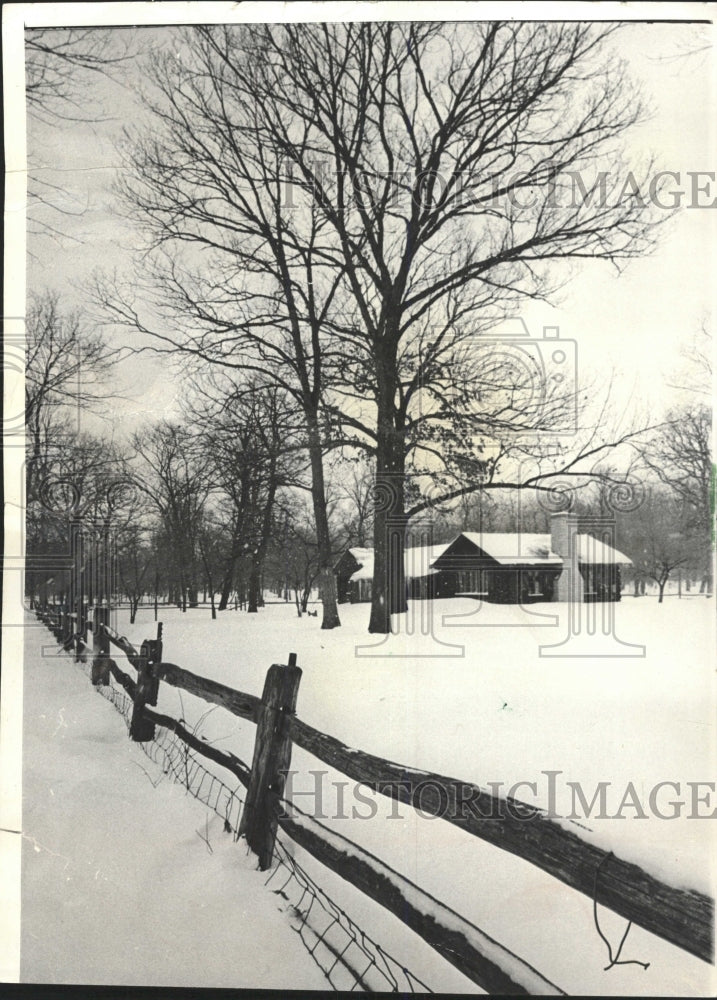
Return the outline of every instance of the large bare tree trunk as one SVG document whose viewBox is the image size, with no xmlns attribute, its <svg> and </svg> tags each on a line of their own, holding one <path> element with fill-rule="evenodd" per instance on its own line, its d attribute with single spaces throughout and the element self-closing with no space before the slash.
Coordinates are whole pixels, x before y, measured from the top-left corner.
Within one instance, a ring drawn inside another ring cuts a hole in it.
<svg viewBox="0 0 717 1000">
<path fill-rule="evenodd" d="M 226 610 L 232 590 L 236 564 L 237 560 L 237 556 L 233 556 L 223 578 L 220 589 L 220 599 L 218 609 L 220 611 Z"/>
<path fill-rule="evenodd" d="M 369 633 L 388 634 L 391 629 L 391 615 L 407 611 L 404 557 L 406 524 L 405 505 L 405 443 L 403 430 L 395 426 L 391 411 L 393 393 L 388 389 L 385 394 L 384 406 L 379 401 L 379 416 L 374 504 L 374 570 L 372 588 L 372 600 Z"/>
<path fill-rule="evenodd" d="M 380 498 L 387 494 L 392 500 L 386 510 L 376 509 L 374 533 L 374 570 L 372 586 L 372 599 L 369 632 L 386 634 L 391 631 L 391 614 L 401 614 L 407 610 L 405 569 L 404 562 L 406 519 L 401 501 L 393 498 L 394 479 L 379 478 L 377 473 L 377 490 Z"/>
<path fill-rule="evenodd" d="M 244 529 L 245 513 L 248 504 L 249 486 L 249 477 L 245 469 L 241 477 L 242 488 L 241 493 L 241 508 L 237 513 L 237 518 L 232 531 L 231 547 L 221 585 L 220 592 L 220 599 L 218 610 L 226 610 L 233 589 L 237 565 L 241 551 L 241 540 Z"/>
<path fill-rule="evenodd" d="M 238 546 L 238 542 L 235 542 L 227 562 L 220 586 L 220 599 L 218 609 L 220 611 L 226 610 L 233 588 L 236 572 L 236 568 L 240 552 Z"/>
<path fill-rule="evenodd" d="M 264 606 L 262 580 L 263 569 L 271 534 L 274 504 L 277 486 L 275 458 L 272 458 L 269 476 L 270 484 L 261 520 L 259 541 L 251 556 L 249 583 L 249 597 L 247 611 L 253 613 L 257 612 L 259 606 Z"/>
<path fill-rule="evenodd" d="M 247 613 L 258 613 L 260 581 L 260 567 L 257 554 L 253 553 L 252 558 L 248 584 L 248 596 Z"/>
</svg>

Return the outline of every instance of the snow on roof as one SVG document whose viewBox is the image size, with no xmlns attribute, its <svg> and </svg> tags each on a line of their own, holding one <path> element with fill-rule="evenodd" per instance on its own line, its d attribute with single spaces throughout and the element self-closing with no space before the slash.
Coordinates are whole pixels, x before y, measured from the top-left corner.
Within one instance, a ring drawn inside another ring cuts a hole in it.
<svg viewBox="0 0 717 1000">
<path fill-rule="evenodd" d="M 551 534 L 492 532 L 467 532 L 458 537 L 466 538 L 500 565 L 545 566 L 562 566 L 563 558 L 551 550 Z M 621 552 L 587 534 L 577 534 L 578 561 L 583 564 L 630 565 L 632 561 Z M 404 562 L 406 578 L 411 579 L 435 574 L 434 563 L 449 547 L 448 543 L 429 547 L 417 547 L 405 549 Z M 361 566 L 350 576 L 351 581 L 372 579 L 374 568 L 374 548 L 352 548 L 348 550 Z"/>
<path fill-rule="evenodd" d="M 548 534 L 475 532 L 464 532 L 462 536 L 466 538 L 501 565 L 519 564 L 562 564 L 562 558 L 550 550 L 551 538 Z"/>
<path fill-rule="evenodd" d="M 434 574 L 438 571 L 432 568 L 434 561 L 448 548 L 448 544 L 410 548 L 404 549 L 404 566 L 406 578 L 411 579 Z M 374 567 L 374 548 L 352 548 L 348 550 L 361 565 L 359 569 L 350 577 L 351 582 L 366 579 L 372 579 Z"/>
<path fill-rule="evenodd" d="M 629 557 L 612 547 L 587 534 L 579 534 L 577 538 L 578 558 L 579 562 L 595 564 L 631 565 L 632 561 Z"/>
<path fill-rule="evenodd" d="M 562 558 L 551 550 L 551 534 L 478 532 L 464 532 L 462 535 L 501 565 L 521 564 L 526 565 L 562 564 Z M 577 534 L 577 547 L 578 561 L 584 563 L 610 565 L 631 565 L 631 560 L 621 552 L 587 534 Z"/>
</svg>

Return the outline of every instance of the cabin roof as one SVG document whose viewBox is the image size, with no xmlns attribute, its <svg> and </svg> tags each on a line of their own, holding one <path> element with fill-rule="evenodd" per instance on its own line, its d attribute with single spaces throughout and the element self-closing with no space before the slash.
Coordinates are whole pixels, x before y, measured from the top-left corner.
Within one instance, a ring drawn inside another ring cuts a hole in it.
<svg viewBox="0 0 717 1000">
<path fill-rule="evenodd" d="M 408 548 L 404 550 L 404 569 L 407 580 L 432 575 L 439 572 L 433 568 L 434 561 L 447 550 L 448 544 Z M 358 581 L 364 579 L 372 579 L 374 568 L 374 548 L 352 548 L 348 550 L 360 566 L 350 577 L 350 581 Z"/>
<path fill-rule="evenodd" d="M 551 534 L 525 533 L 479 532 L 464 532 L 451 543 L 450 549 L 460 538 L 465 538 L 500 565 L 562 565 L 563 558 L 551 550 Z M 578 562 L 585 564 L 616 565 L 631 565 L 631 560 L 621 552 L 587 534 L 576 534 Z"/>
<path fill-rule="evenodd" d="M 507 532 L 476 532 L 466 531 L 457 536 L 451 543 L 438 545 L 408 548 L 404 550 L 404 566 L 407 580 L 433 575 L 440 571 L 434 564 L 445 554 L 464 538 L 496 563 L 503 566 L 521 566 L 560 567 L 563 563 L 563 558 L 551 550 L 551 534 Z M 586 534 L 576 534 L 578 561 L 583 564 L 602 565 L 631 565 L 631 559 L 614 548 Z M 338 559 L 337 566 L 350 554 L 358 567 L 349 578 L 352 582 L 372 579 L 374 570 L 374 549 L 369 547 L 351 547 Z"/>
</svg>

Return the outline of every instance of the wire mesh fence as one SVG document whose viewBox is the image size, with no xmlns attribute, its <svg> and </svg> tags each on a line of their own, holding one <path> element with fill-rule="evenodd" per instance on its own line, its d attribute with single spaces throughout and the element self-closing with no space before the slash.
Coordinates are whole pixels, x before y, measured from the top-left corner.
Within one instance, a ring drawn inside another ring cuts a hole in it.
<svg viewBox="0 0 717 1000">
<path fill-rule="evenodd" d="M 306 949 L 336 991 L 396 992 L 405 993 L 433 992 L 425 983 L 386 951 L 353 921 L 349 915 L 328 896 L 288 852 L 284 843 L 278 838 L 275 847 L 275 865 L 267 880 L 267 885 L 273 884 L 273 891 L 287 900 L 294 918 L 294 928 L 299 934 Z"/>
<path fill-rule="evenodd" d="M 307 952 L 323 973 L 331 987 L 336 991 L 361 992 L 432 993 L 430 987 L 371 938 L 316 882 L 291 855 L 281 837 L 275 844 L 274 863 L 266 881 L 271 890 L 286 901 L 286 911 Z M 154 741 L 137 744 L 147 757 L 225 821 L 225 831 L 234 833 L 237 840 L 243 802 L 242 786 L 233 789 L 205 767 L 203 763 L 175 733 L 158 724 Z M 133 707 L 132 698 L 110 678 L 110 685 L 101 685 L 96 688 L 120 712 L 129 730 Z M 89 678 L 91 671 L 91 657 L 87 656 L 78 661 Z"/>
<path fill-rule="evenodd" d="M 194 797 L 214 811 L 224 822 L 225 831 L 234 833 L 236 839 L 244 800 L 239 793 L 239 788 L 233 788 L 205 767 L 203 763 L 177 735 L 162 726 L 157 726 L 154 740 L 138 744 L 147 757 L 159 766 L 165 775 L 170 775 Z M 101 694 L 113 703 L 124 719 L 128 729 L 133 707 L 132 701 L 124 690 L 118 687 L 110 677 L 110 685 L 97 687 Z"/>
</svg>

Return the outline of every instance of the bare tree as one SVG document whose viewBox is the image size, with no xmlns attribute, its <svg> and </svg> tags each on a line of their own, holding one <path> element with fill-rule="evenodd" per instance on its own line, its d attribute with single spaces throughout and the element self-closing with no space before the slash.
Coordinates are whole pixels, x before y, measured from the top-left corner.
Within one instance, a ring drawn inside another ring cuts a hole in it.
<svg viewBox="0 0 717 1000">
<path fill-rule="evenodd" d="M 659 603 L 663 602 L 665 586 L 675 570 L 688 566 L 693 562 L 695 554 L 694 538 L 684 517 L 684 509 L 666 489 L 653 492 L 637 513 L 629 517 L 630 525 L 626 527 L 629 549 L 637 575 L 653 580 L 658 584 Z"/>
<path fill-rule="evenodd" d="M 707 406 L 698 404 L 685 406 L 671 412 L 667 422 L 654 437 L 643 456 L 645 463 L 661 483 L 669 487 L 684 505 L 691 527 L 699 533 L 709 533 L 712 519 L 710 494 L 712 475 L 711 446 L 712 415 Z"/>
<path fill-rule="evenodd" d="M 106 74 L 111 67 L 119 65 L 127 59 L 127 53 L 118 51 L 114 42 L 118 34 L 102 28 L 59 28 L 27 28 L 25 36 L 26 99 L 30 113 L 51 121 L 59 119 L 78 120 L 95 120 L 97 113 L 97 102 L 92 100 L 92 109 L 88 104 L 89 89 L 85 86 L 88 73 Z"/>
<path fill-rule="evenodd" d="M 169 421 L 162 421 L 154 427 L 134 435 L 132 443 L 138 460 L 134 477 L 137 487 L 143 492 L 154 507 L 165 531 L 176 571 L 174 586 L 176 603 L 184 610 L 198 605 L 198 538 L 206 502 L 212 485 L 204 463 L 197 452 L 195 441 L 187 430 Z"/>
<path fill-rule="evenodd" d="M 191 413 L 215 488 L 215 521 L 223 527 L 225 541 L 224 565 L 221 573 L 219 610 L 224 610 L 236 581 L 237 568 L 244 562 L 248 571 L 248 610 L 256 613 L 261 596 L 260 585 L 263 565 L 272 536 L 277 501 L 282 491 L 300 481 L 306 469 L 306 437 L 295 399 L 275 384 L 254 378 L 241 380 L 215 376 L 204 378 L 199 399 L 192 407 Z"/>
<path fill-rule="evenodd" d="M 120 32 L 116 29 L 50 27 L 27 29 L 25 33 L 25 50 L 26 102 L 29 119 L 28 144 L 29 156 L 28 205 L 29 229 L 36 233 L 77 240 L 62 222 L 54 222 L 58 215 L 83 216 L 87 207 L 70 195 L 63 180 L 58 183 L 48 179 L 46 169 L 40 167 L 40 150 L 46 137 L 70 122 L 97 122 L 106 120 L 108 115 L 98 87 L 92 85 L 128 63 L 132 57 L 129 46 L 130 30 Z"/>
<path fill-rule="evenodd" d="M 642 457 L 645 467 L 682 508 L 683 545 L 693 554 L 689 561 L 700 571 L 703 589 L 711 588 L 714 527 L 713 492 L 714 482 L 711 448 L 712 416 L 708 406 L 698 403 L 689 403 L 670 412 L 668 420 L 646 445 Z"/>
<path fill-rule="evenodd" d="M 28 502 L 35 500 L 44 480 L 51 475 L 60 450 L 76 432 L 78 417 L 83 410 L 91 410 L 109 396 L 108 379 L 113 363 L 112 353 L 100 336 L 88 330 L 76 311 L 63 311 L 58 294 L 45 292 L 31 295 L 26 320 L 25 403 L 25 424 L 27 445 L 26 468 L 26 494 Z"/>
<path fill-rule="evenodd" d="M 320 564 L 316 535 L 311 523 L 311 512 L 307 508 L 304 497 L 295 492 L 284 497 L 277 517 L 276 534 L 270 557 L 270 562 L 279 593 L 288 601 L 293 590 L 299 616 L 307 612 L 312 590 L 319 576 Z"/>
<path fill-rule="evenodd" d="M 67 556 L 70 551 L 70 524 L 120 518 L 115 485 L 125 478 L 124 457 L 116 446 L 81 430 L 81 418 L 89 411 L 94 411 L 109 392 L 108 382 L 113 363 L 112 354 L 100 336 L 88 329 L 77 312 L 63 310 L 59 296 L 48 292 L 31 295 L 27 314 L 25 380 L 26 488 L 26 540 L 28 559 L 26 582 L 28 593 L 44 598 L 47 573 L 35 568 L 49 556 Z M 65 592 L 66 584 L 62 573 L 53 580 L 56 592 Z M 116 501 L 107 500 L 114 490 Z"/>
<path fill-rule="evenodd" d="M 312 496 L 321 563 L 324 611 L 322 628 L 339 625 L 326 509 L 323 463 L 324 430 L 321 414 L 327 357 L 325 322 L 342 277 L 326 265 L 323 246 L 327 225 L 309 202 L 297 207 L 286 203 L 285 155 L 264 129 L 261 110 L 250 106 L 217 54 L 214 33 L 199 29 L 184 33 L 188 59 L 179 63 L 173 55 L 155 56 L 150 71 L 161 97 L 152 109 L 167 128 L 153 131 L 127 147 L 129 170 L 122 190 L 156 250 L 147 273 L 175 317 L 182 317 L 162 339 L 173 352 L 176 348 L 218 365 L 272 377 L 276 385 L 296 399 L 303 413 L 312 472 Z M 116 319 L 142 327 L 142 321 L 127 294 L 115 294 L 101 286 L 98 296 Z M 204 248 L 207 268 L 200 265 L 193 248 Z"/>
<path fill-rule="evenodd" d="M 141 599 L 149 589 L 153 581 L 153 571 L 156 565 L 156 553 L 148 540 L 146 527 L 136 522 L 132 522 L 122 531 L 118 533 L 117 546 L 117 563 L 119 583 L 122 591 L 128 600 L 130 608 L 130 624 L 134 624 Z"/>
<path fill-rule="evenodd" d="M 94 544 L 100 535 L 114 546 L 114 541 L 133 520 L 135 505 L 129 485 L 130 479 L 123 450 L 111 442 L 83 431 L 68 436 L 50 455 L 35 483 L 35 489 L 26 506 L 26 593 L 45 601 L 50 590 L 65 600 L 73 583 L 78 589 L 74 597 L 83 592 L 93 598 L 92 586 L 93 574 L 91 564 Z M 73 550 L 81 535 L 85 561 L 80 576 L 72 580 L 68 562 L 74 559 Z M 45 568 L 57 564 L 56 571 Z"/>
<path fill-rule="evenodd" d="M 376 455 L 375 556 L 370 632 L 388 632 L 391 612 L 405 608 L 402 549 L 408 516 L 421 508 L 406 486 L 412 464 L 425 473 L 427 453 L 471 461 L 474 479 L 464 489 L 480 489 L 486 464 L 508 429 L 549 430 L 549 410 L 526 404 L 528 384 L 515 388 L 515 370 L 489 350 L 475 360 L 476 335 L 523 297 L 544 298 L 562 280 L 561 261 L 598 257 L 619 264 L 651 248 L 657 216 L 643 198 L 623 193 L 627 175 L 639 190 L 650 171 L 621 161 L 620 138 L 643 115 L 639 99 L 620 66 L 604 50 L 614 27 L 534 23 L 418 24 L 371 23 L 198 28 L 186 36 L 188 60 L 160 59 L 153 73 L 161 91 L 154 131 L 133 147 L 126 193 L 148 228 L 156 252 L 153 278 L 166 314 L 189 316 L 191 335 L 162 334 L 168 344 L 235 366 L 240 345 L 253 352 L 253 365 L 271 365 L 303 404 L 311 446 L 317 524 L 326 580 L 330 580 L 321 452 L 322 412 L 333 442 L 349 439 Z M 133 303 L 105 291 L 101 296 L 119 319 L 149 330 Z M 206 247 L 211 263 L 203 269 L 196 254 L 178 248 Z M 490 405 L 466 408 L 484 388 Z M 212 335 L 197 336 L 197 321 Z"/>
<path fill-rule="evenodd" d="M 341 526 L 341 534 L 344 547 L 352 545 L 367 547 L 372 539 L 374 487 L 374 470 L 371 463 L 360 455 L 352 460 L 339 466 L 336 489 L 339 503 L 346 509 Z"/>
<path fill-rule="evenodd" d="M 703 320 L 689 344 L 683 347 L 681 354 L 683 361 L 681 368 L 677 373 L 672 374 L 672 379 L 667 383 L 672 389 L 677 389 L 693 398 L 704 398 L 711 399 L 713 391 L 713 344 L 711 335 L 708 328 L 707 322 Z"/>
<path fill-rule="evenodd" d="M 211 616 L 214 621 L 217 617 L 216 596 L 217 589 L 216 585 L 223 562 L 222 558 L 225 539 L 220 525 L 213 523 L 211 518 L 205 514 L 202 524 L 198 532 L 198 546 L 201 557 L 204 572 L 205 590 L 209 592 Z"/>
</svg>

